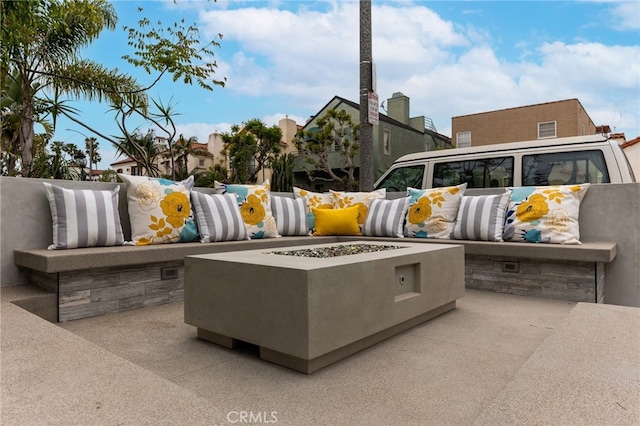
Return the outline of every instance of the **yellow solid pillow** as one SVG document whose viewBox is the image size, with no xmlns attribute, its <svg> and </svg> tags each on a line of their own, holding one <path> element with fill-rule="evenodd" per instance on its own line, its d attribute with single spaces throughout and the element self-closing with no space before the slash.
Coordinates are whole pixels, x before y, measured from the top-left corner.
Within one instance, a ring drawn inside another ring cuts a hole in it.
<svg viewBox="0 0 640 426">
<path fill-rule="evenodd" d="M 313 235 L 319 236 L 338 235 L 360 235 L 360 231 L 358 221 L 359 208 L 356 206 L 340 209 L 323 209 L 311 208 L 315 218 L 315 231 Z"/>
</svg>

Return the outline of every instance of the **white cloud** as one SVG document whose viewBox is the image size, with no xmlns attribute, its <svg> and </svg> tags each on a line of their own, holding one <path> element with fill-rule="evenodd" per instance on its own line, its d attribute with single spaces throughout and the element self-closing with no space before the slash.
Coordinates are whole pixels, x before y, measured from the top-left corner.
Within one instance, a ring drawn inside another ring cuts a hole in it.
<svg viewBox="0 0 640 426">
<path fill-rule="evenodd" d="M 378 93 L 382 101 L 401 91 L 411 99 L 411 116 L 424 115 L 432 118 L 441 133 L 449 135 L 452 116 L 577 97 L 596 124 L 608 124 L 632 138 L 640 134 L 640 47 L 637 41 L 604 44 L 604 34 L 621 35 L 621 40 L 629 40 L 628 33 L 640 30 L 640 1 L 595 1 L 597 11 L 576 35 L 570 32 L 554 40 L 545 26 L 529 27 L 512 39 L 485 20 L 482 1 L 464 3 L 469 10 L 458 10 L 461 21 L 444 19 L 428 7 L 431 3 L 416 1 L 372 2 L 373 56 L 376 64 Z M 230 131 L 231 125 L 258 116 L 268 125 L 276 124 L 286 114 L 301 125 L 336 94 L 357 102 L 359 94 L 359 1 L 312 2 L 219 0 L 215 3 L 198 0 L 166 2 L 166 11 L 176 14 L 176 7 L 193 18 L 198 10 L 202 37 L 216 38 L 222 32 L 221 48 L 214 49 L 218 67 L 215 77 L 228 77 L 226 88 L 189 97 L 178 108 L 197 98 L 200 109 L 209 108 L 210 116 L 179 116 L 178 120 L 191 121 L 178 125 L 179 132 L 206 142 L 210 133 Z M 114 149 L 104 141 L 100 151 L 104 160 L 113 158 Z M 95 122 L 104 124 L 106 134 L 114 134 L 113 123 L 100 116 Z M 591 40 L 586 36 L 585 25 L 600 25 Z M 169 85 L 158 91 L 169 97 L 175 86 Z M 571 13 L 571 2 L 563 10 Z M 211 117 L 215 124 L 204 123 Z"/>
<path fill-rule="evenodd" d="M 640 3 L 636 1 L 630 2 L 618 2 L 612 3 L 611 8 L 612 21 L 609 25 L 613 28 L 622 31 L 632 31 L 640 29 Z"/>
<path fill-rule="evenodd" d="M 570 98 L 579 98 L 595 122 L 617 121 L 634 136 L 639 118 L 637 94 L 640 90 L 640 47 L 607 45 L 582 39 L 580 43 L 552 42 L 541 44 L 540 37 L 514 43 L 517 50 L 520 45 L 520 57 L 499 57 L 496 36 L 479 21 L 463 26 L 443 19 L 422 3 L 373 4 L 373 56 L 376 64 L 378 93 L 383 100 L 399 90 L 411 98 L 411 115 L 425 115 L 432 118 L 441 132 L 448 131 L 452 116 Z M 202 27 L 225 34 L 218 59 L 221 72 L 229 78 L 226 90 L 245 95 L 285 99 L 292 112 L 303 110 L 314 113 L 336 94 L 357 102 L 359 82 L 359 19 L 358 2 L 332 2 L 325 11 L 312 10 L 302 1 L 298 10 L 259 8 L 249 1 L 246 8 L 219 8 L 201 13 Z M 637 28 L 638 2 L 613 3 L 607 6 L 619 23 L 620 29 Z M 225 51 L 225 43 L 229 43 L 230 51 Z"/>
</svg>

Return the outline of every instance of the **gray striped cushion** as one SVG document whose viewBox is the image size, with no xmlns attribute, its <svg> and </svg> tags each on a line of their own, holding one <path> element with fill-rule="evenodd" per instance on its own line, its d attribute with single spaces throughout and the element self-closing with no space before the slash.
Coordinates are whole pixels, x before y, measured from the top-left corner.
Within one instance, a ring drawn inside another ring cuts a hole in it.
<svg viewBox="0 0 640 426">
<path fill-rule="evenodd" d="M 191 199 L 196 218 L 200 236 L 200 241 L 204 243 L 209 242 L 217 242 L 235 240 L 245 240 L 249 239 L 245 225 L 238 206 L 237 197 L 233 194 L 229 193 L 223 194 L 206 194 L 195 191 L 191 191 Z"/>
<path fill-rule="evenodd" d="M 405 197 L 393 200 L 389 200 L 375 199 L 371 200 L 365 222 L 362 228 L 362 235 L 370 236 L 403 238 L 403 227 L 408 205 L 408 198 Z"/>
<path fill-rule="evenodd" d="M 271 195 L 271 208 L 276 221 L 278 233 L 283 236 L 308 235 L 309 231 L 307 223 L 306 198 L 298 198 L 296 199 Z"/>
<path fill-rule="evenodd" d="M 48 183 L 44 184 L 51 211 L 53 226 L 53 243 L 48 249 L 63 249 L 87 247 L 116 246 L 124 244 L 124 236 L 121 225 L 118 209 L 118 197 L 119 187 L 109 190 L 67 189 Z"/>
<path fill-rule="evenodd" d="M 451 235 L 453 239 L 475 240 L 490 241 L 504 241 L 502 237 L 506 210 L 509 200 L 509 192 L 503 194 L 478 196 L 463 196 L 454 228 Z"/>
</svg>

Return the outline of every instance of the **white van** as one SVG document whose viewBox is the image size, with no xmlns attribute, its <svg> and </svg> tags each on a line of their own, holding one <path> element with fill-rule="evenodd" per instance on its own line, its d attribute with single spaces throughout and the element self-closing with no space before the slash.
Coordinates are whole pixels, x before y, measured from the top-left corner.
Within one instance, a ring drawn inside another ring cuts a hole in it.
<svg viewBox="0 0 640 426">
<path fill-rule="evenodd" d="M 390 168 L 375 184 L 375 189 L 385 188 L 390 192 L 403 191 L 408 187 L 424 189 L 458 185 L 466 182 L 469 188 L 558 185 L 588 183 L 618 183 L 635 182 L 633 171 L 623 151 L 616 141 L 601 135 L 589 135 L 587 136 L 547 139 L 464 148 L 423 152 L 405 155 L 396 160 Z"/>
</svg>

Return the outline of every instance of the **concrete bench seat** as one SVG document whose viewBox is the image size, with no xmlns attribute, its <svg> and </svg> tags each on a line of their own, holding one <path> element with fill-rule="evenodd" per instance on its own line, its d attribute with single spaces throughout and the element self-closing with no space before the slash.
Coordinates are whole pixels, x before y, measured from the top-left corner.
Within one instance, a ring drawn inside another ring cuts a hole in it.
<svg viewBox="0 0 640 426">
<path fill-rule="evenodd" d="M 212 253 L 253 249 L 279 247 L 304 244 L 310 241 L 310 237 L 301 236 L 245 241 L 232 241 L 204 244 L 200 242 L 136 246 L 98 247 L 61 250 L 33 249 L 27 250 L 14 250 L 15 265 L 44 273 L 52 273 L 76 271 L 100 268 L 127 267 L 155 263 L 182 261 L 185 256 Z M 328 242 L 335 241 L 334 237 L 321 237 L 317 239 Z"/>
<path fill-rule="evenodd" d="M 617 256 L 617 244 L 613 242 L 584 242 L 580 245 L 540 244 L 507 242 L 472 241 L 468 240 L 407 238 L 402 240 L 408 242 L 447 244 L 456 244 L 465 246 L 465 255 L 479 255 L 539 259 L 555 259 L 567 261 L 602 262 L 610 262 Z M 374 238 L 380 241 L 399 241 L 394 238 Z"/>
<path fill-rule="evenodd" d="M 302 236 L 246 241 L 234 241 L 207 244 L 197 243 L 166 244 L 141 247 L 133 246 L 84 248 L 68 250 L 50 250 L 44 249 L 14 250 L 15 265 L 44 273 L 56 273 L 110 267 L 125 267 L 144 264 L 180 261 L 186 256 L 231 251 L 265 248 L 281 247 L 313 243 L 335 242 L 368 239 L 379 241 L 402 241 L 416 243 L 458 244 L 465 246 L 465 255 L 478 255 L 538 259 L 554 259 L 566 261 L 591 262 L 611 262 L 617 255 L 617 246 L 615 242 L 585 242 L 580 245 L 561 245 L 518 243 L 512 242 L 508 243 L 464 240 L 375 238 L 369 237 L 309 237 Z"/>
<path fill-rule="evenodd" d="M 457 244 L 465 247 L 465 277 L 466 287 L 518 294 L 523 294 L 587 302 L 604 302 L 605 266 L 617 256 L 617 245 L 613 242 L 586 242 L 580 245 L 560 245 L 408 238 L 403 239 L 362 237 L 319 237 L 301 236 L 270 239 L 202 244 L 198 243 L 167 244 L 141 247 L 133 246 L 87 248 L 67 250 L 30 249 L 14 251 L 14 263 L 28 272 L 30 281 L 57 294 L 57 321 L 61 322 L 182 300 L 184 260 L 185 256 L 265 248 L 274 248 L 310 244 L 349 242 L 357 239 L 396 242 L 400 241 L 430 244 Z"/>
<path fill-rule="evenodd" d="M 63 250 L 32 249 L 28 250 L 14 250 L 14 261 L 31 282 L 57 294 L 57 321 L 62 322 L 183 300 L 183 270 L 185 256 L 201 254 L 264 248 L 273 248 L 294 246 L 308 243 L 312 237 L 300 236 L 247 241 L 234 241 L 215 243 L 183 243 L 142 246 L 99 247 Z M 319 237 L 319 242 L 334 242 L 334 237 Z"/>
<path fill-rule="evenodd" d="M 287 237 L 272 239 L 202 244 L 193 243 L 138 247 L 131 246 L 50 251 L 45 249 L 52 241 L 52 223 L 43 183 L 48 181 L 69 188 L 106 188 L 121 187 L 119 209 L 125 240 L 131 236 L 124 185 L 1 177 L 0 182 L 1 208 L 0 270 L 1 286 L 36 284 L 53 293 L 57 301 L 57 321 L 64 321 L 183 300 L 183 268 L 185 256 L 260 248 L 282 247 L 300 244 L 351 241 L 358 237 Z M 470 288 L 588 302 L 601 302 L 633 306 L 640 306 L 640 228 L 637 221 L 640 208 L 640 184 L 592 185 L 581 204 L 580 227 L 581 245 L 560 245 L 409 238 L 404 240 L 419 243 L 459 244 L 465 248 L 465 287 Z M 403 197 L 403 193 L 388 193 L 387 198 Z M 374 238 L 383 241 L 397 241 L 392 238 Z M 469 191 L 470 195 L 480 195 L 484 192 Z M 278 193 L 282 196 L 294 196 L 289 193 Z M 205 193 L 209 189 L 197 188 Z"/>
</svg>

